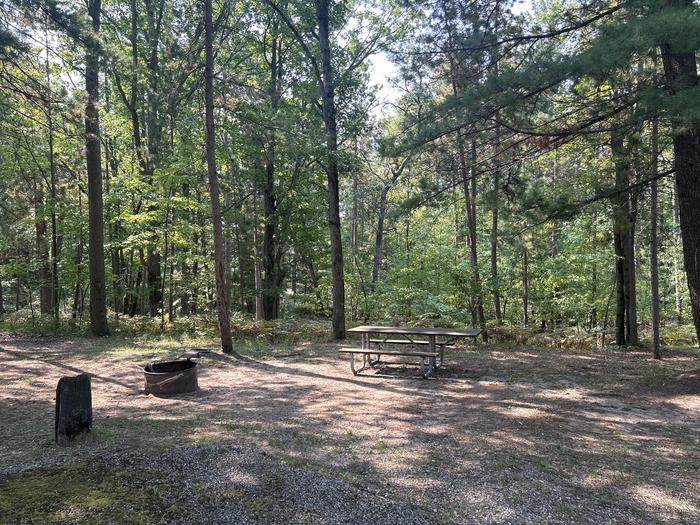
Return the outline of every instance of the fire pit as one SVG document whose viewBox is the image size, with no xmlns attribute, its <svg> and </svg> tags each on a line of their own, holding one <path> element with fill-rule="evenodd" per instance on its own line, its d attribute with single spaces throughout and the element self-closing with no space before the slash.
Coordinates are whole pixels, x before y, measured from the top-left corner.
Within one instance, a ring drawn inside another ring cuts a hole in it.
<svg viewBox="0 0 700 525">
<path fill-rule="evenodd" d="M 196 391 L 198 389 L 197 372 L 197 363 L 189 359 L 151 363 L 144 367 L 145 385 L 145 393 L 159 395 L 171 395 Z"/>
</svg>

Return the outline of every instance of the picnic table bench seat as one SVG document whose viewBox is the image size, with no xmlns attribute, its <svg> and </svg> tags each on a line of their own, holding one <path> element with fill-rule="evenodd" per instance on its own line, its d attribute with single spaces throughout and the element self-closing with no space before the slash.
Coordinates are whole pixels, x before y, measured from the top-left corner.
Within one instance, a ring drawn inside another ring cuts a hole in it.
<svg viewBox="0 0 700 525">
<path fill-rule="evenodd" d="M 363 354 L 394 355 L 397 356 L 414 356 L 418 357 L 422 356 L 429 357 L 438 357 L 440 352 L 416 351 L 386 350 L 354 348 L 344 348 L 337 351 L 340 353 Z"/>
<path fill-rule="evenodd" d="M 423 378 L 428 378 L 436 367 L 436 359 L 440 356 L 440 352 L 418 351 L 386 350 L 382 350 L 366 348 L 344 348 L 337 351 L 340 353 L 349 355 L 351 369 L 354 375 L 358 375 L 362 371 L 371 366 L 375 365 L 379 362 L 382 355 L 413 357 L 418 357 L 420 360 L 420 371 Z M 362 355 L 362 366 L 358 369 L 355 368 L 355 355 Z M 378 355 L 376 360 L 371 359 L 371 355 Z M 427 369 L 426 366 L 426 358 L 427 360 Z"/>
</svg>

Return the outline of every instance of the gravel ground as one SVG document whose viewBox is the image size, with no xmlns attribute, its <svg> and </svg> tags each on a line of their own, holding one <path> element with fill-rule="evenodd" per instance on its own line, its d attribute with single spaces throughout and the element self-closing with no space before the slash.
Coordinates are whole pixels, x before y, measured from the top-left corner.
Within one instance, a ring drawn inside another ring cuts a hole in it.
<svg viewBox="0 0 700 525">
<path fill-rule="evenodd" d="M 402 506 L 382 497 L 362 490 L 346 481 L 285 465 L 265 451 L 233 446 L 209 445 L 187 445 L 173 448 L 157 456 L 131 451 L 113 456 L 107 461 L 117 469 L 146 466 L 156 477 L 151 483 L 166 484 L 168 488 L 160 496 L 167 504 L 185 496 L 190 505 L 189 512 L 179 518 L 167 517 L 162 523 L 241 524 L 259 524 L 282 525 L 288 524 L 369 525 L 429 525 L 433 522 L 420 515 L 416 510 Z"/>
<path fill-rule="evenodd" d="M 448 367 L 432 380 L 415 379 L 415 367 L 390 366 L 355 378 L 333 345 L 300 346 L 284 357 L 240 362 L 219 354 L 202 360 L 199 392 L 168 399 L 142 395 L 142 364 L 179 353 L 172 342 L 34 338 L 0 335 L 0 458 L 0 497 L 9 480 L 54 465 L 61 469 L 90 458 L 103 458 L 107 469 L 119 471 L 126 461 L 158 475 L 164 502 L 191 501 L 194 506 L 167 511 L 163 522 L 242 523 L 293 523 L 596 524 L 700 524 L 700 377 L 697 350 L 667 351 L 665 360 L 657 363 L 641 352 L 589 352 L 543 349 L 512 349 L 477 346 L 449 352 Z M 58 377 L 85 371 L 93 374 L 94 439 L 66 450 L 52 445 L 53 395 Z M 56 523 L 81 522 L 59 518 Z"/>
</svg>

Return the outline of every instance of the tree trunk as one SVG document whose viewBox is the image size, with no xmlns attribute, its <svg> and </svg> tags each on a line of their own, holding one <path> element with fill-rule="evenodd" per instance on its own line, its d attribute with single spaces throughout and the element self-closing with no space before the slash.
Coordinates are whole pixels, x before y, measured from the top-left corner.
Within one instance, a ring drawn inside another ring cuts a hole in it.
<svg viewBox="0 0 700 525">
<path fill-rule="evenodd" d="M 616 318 L 618 322 L 617 330 L 624 329 L 624 338 L 616 337 L 617 344 L 638 345 L 638 337 L 636 299 L 635 223 L 636 219 L 636 202 L 633 206 L 629 190 L 631 165 L 630 160 L 630 148 L 625 146 L 623 138 L 619 131 L 613 131 L 611 135 L 611 148 L 615 170 L 615 181 L 618 192 L 615 198 L 615 208 L 613 214 L 613 222 L 616 262 L 618 295 L 617 308 L 624 308 L 624 314 L 618 311 Z"/>
<path fill-rule="evenodd" d="M 103 222 L 103 204 L 100 138 L 98 104 L 99 98 L 99 51 L 95 48 L 88 48 L 86 57 L 85 76 L 87 99 L 85 114 L 85 128 L 86 158 L 88 181 L 89 243 L 90 303 L 91 330 L 94 335 L 101 336 L 108 334 L 106 307 L 106 291 L 104 257 Z M 88 9 L 92 22 L 93 31 L 99 34 L 100 26 L 101 0 L 90 0 Z"/>
<path fill-rule="evenodd" d="M 358 203 L 358 198 L 357 194 L 358 190 L 358 178 L 357 173 L 353 172 L 352 177 L 352 210 L 351 233 L 351 260 L 353 269 L 356 269 L 357 257 L 357 249 L 358 217 L 359 208 Z"/>
<path fill-rule="evenodd" d="M 280 292 L 276 285 L 278 274 L 276 270 L 276 254 L 278 241 L 277 236 L 277 209 L 275 193 L 275 170 L 274 159 L 275 145 L 272 141 L 268 146 L 266 168 L 266 175 L 263 196 L 264 219 L 263 242 L 263 258 L 262 299 L 262 317 L 266 320 L 276 319 L 277 308 Z"/>
<path fill-rule="evenodd" d="M 374 286 L 379 280 L 380 271 L 382 262 L 382 251 L 384 228 L 384 223 L 387 205 L 387 198 L 390 187 L 389 185 L 385 184 L 381 190 L 377 221 L 377 228 L 375 237 L 374 257 L 372 275 L 372 285 Z"/>
<path fill-rule="evenodd" d="M 676 313 L 676 318 L 678 325 L 683 325 L 683 314 L 681 288 L 681 283 L 679 277 L 678 258 L 675 251 L 677 244 L 678 235 L 680 231 L 678 205 L 678 194 L 676 182 L 674 180 L 672 194 L 672 217 L 674 244 L 674 251 L 672 255 L 673 263 L 674 302 Z"/>
<path fill-rule="evenodd" d="M 526 328 L 529 323 L 529 278 L 528 255 L 528 251 L 527 246 L 523 246 L 523 269 L 522 273 L 523 295 L 523 324 Z"/>
<path fill-rule="evenodd" d="M 110 255 L 113 282 L 112 285 L 113 298 L 112 302 L 115 313 L 123 312 L 123 299 L 124 295 L 122 283 L 122 272 L 120 252 L 121 249 L 116 249 L 113 245 Z M 112 242 L 115 243 L 116 235 L 114 229 L 112 229 L 111 234 Z"/>
<path fill-rule="evenodd" d="M 628 318 L 627 329 L 627 343 L 630 345 L 639 345 L 637 314 L 637 297 L 636 274 L 637 261 L 636 256 L 636 226 L 638 211 L 638 193 L 635 189 L 628 192 L 628 203 L 629 209 L 627 222 L 629 226 L 628 234 L 626 239 L 627 245 L 626 250 L 627 273 L 626 275 L 627 281 L 626 285 L 628 297 L 626 306 L 628 310 L 627 314 Z M 628 148 L 629 157 L 634 159 L 635 182 L 638 182 L 643 177 L 640 154 L 635 144 L 635 149 Z M 636 139 L 630 139 L 630 142 L 635 141 L 636 145 Z M 630 171 L 632 171 L 632 165 L 630 162 Z"/>
<path fill-rule="evenodd" d="M 260 266 L 258 226 L 257 222 L 253 226 L 253 248 L 254 262 L 253 266 L 254 276 L 255 302 L 255 321 L 260 321 L 264 319 L 263 304 L 263 291 L 262 272 Z M 253 196 L 253 201 L 254 217 L 258 216 L 258 210 L 255 193 Z"/>
<path fill-rule="evenodd" d="M 658 234 L 657 227 L 658 185 L 656 178 L 658 171 L 658 121 L 655 117 L 652 123 L 651 142 L 651 171 L 650 175 L 652 179 L 651 186 L 650 219 L 650 232 L 651 236 L 650 243 L 650 268 L 651 290 L 651 318 L 652 346 L 653 356 L 656 360 L 661 358 L 660 347 L 660 310 L 659 287 L 658 262 Z"/>
<path fill-rule="evenodd" d="M 598 291 L 598 269 L 597 264 L 594 260 L 592 264 L 591 275 L 590 300 L 590 310 L 588 326 L 589 333 L 597 327 L 598 319 L 598 313 L 596 303 Z M 594 212 L 591 222 L 590 233 L 590 237 L 593 242 L 593 246 L 595 246 L 595 240 L 597 236 L 597 214 Z"/>
<path fill-rule="evenodd" d="M 471 201 L 472 201 L 470 190 L 470 176 L 466 161 L 466 155 L 464 146 L 461 136 L 458 136 L 458 154 L 459 158 L 460 172 L 465 204 L 465 235 L 466 247 L 469 254 L 471 270 L 469 300 L 472 326 L 476 325 L 478 321 L 476 303 L 477 305 L 476 295 L 478 282 L 475 278 L 474 271 L 478 271 L 477 260 L 478 256 L 476 251 L 475 238 L 472 231 L 472 215 L 473 213 Z"/>
<path fill-rule="evenodd" d="M 2 277 L 0 274 L 0 316 L 4 315 L 6 312 L 6 310 L 4 306 L 3 289 L 2 281 Z"/>
<path fill-rule="evenodd" d="M 54 319 L 57 324 L 59 320 L 59 292 L 58 269 L 58 252 L 57 219 L 56 213 L 57 201 L 56 187 L 57 185 L 57 177 L 54 152 L 54 131 L 53 108 L 51 101 L 51 97 L 47 97 L 46 108 L 48 135 L 48 155 L 50 179 L 51 215 L 51 308 Z M 49 44 L 47 31 L 46 36 L 46 56 L 45 65 L 46 83 L 50 86 Z"/>
<path fill-rule="evenodd" d="M 40 311 L 41 315 L 49 315 L 52 311 L 51 305 L 52 293 L 50 283 L 49 251 L 46 237 L 47 231 L 47 225 L 44 208 L 45 205 L 42 181 L 34 178 L 34 204 L 35 226 L 35 238 L 36 256 L 39 263 L 37 275 L 39 283 L 39 289 Z"/>
<path fill-rule="evenodd" d="M 315 0 L 318 38 L 321 60 L 322 92 L 322 110 L 326 133 L 327 156 L 326 167 L 328 186 L 328 219 L 331 247 L 332 281 L 332 296 L 333 300 L 332 325 L 333 336 L 337 339 L 345 339 L 345 299 L 343 258 L 340 213 L 339 190 L 338 147 L 334 81 L 331 63 L 331 55 L 329 35 L 329 0 Z"/>
<path fill-rule="evenodd" d="M 696 334 L 700 342 L 700 126 L 695 122 L 686 122 L 680 117 L 673 120 L 674 167 L 678 192 L 678 201 L 685 267 L 690 297 L 691 308 Z M 695 50 L 680 49 L 669 43 L 662 43 L 661 48 L 667 89 L 671 97 L 678 92 L 697 88 L 698 78 Z M 675 7 L 693 6 L 692 0 L 668 0 L 668 4 Z"/>
<path fill-rule="evenodd" d="M 226 221 L 224 233 L 225 255 L 225 262 L 227 290 L 227 303 L 232 310 L 235 299 L 234 301 L 233 293 L 234 281 L 233 262 L 234 258 L 233 247 L 234 238 L 233 233 L 234 225 L 233 221 Z M 229 201 L 232 194 L 228 193 L 224 200 L 225 209 L 229 209 L 232 205 Z"/>
<path fill-rule="evenodd" d="M 278 216 L 277 202 L 275 190 L 276 168 L 276 139 L 274 130 L 269 133 L 267 141 L 267 147 L 265 163 L 265 182 L 263 196 L 264 217 L 263 248 L 263 267 L 264 273 L 262 285 L 263 291 L 262 315 L 265 320 L 277 319 L 279 312 L 281 271 L 278 254 L 279 247 Z M 278 21 L 276 17 L 272 25 L 270 49 L 270 81 L 268 92 L 273 116 L 277 113 L 281 94 L 282 66 L 282 43 L 278 34 Z"/>
<path fill-rule="evenodd" d="M 112 293 L 113 295 L 112 302 L 113 309 L 118 318 L 119 313 L 123 311 L 124 290 L 123 259 L 123 248 L 117 246 L 118 234 L 120 229 L 119 208 L 119 204 L 116 204 L 116 220 L 110 221 L 108 217 L 105 220 L 111 224 L 108 230 L 108 238 L 110 246 L 110 252 L 109 256 L 112 276 Z M 116 146 L 116 140 L 108 138 L 105 142 L 105 190 L 108 195 L 110 192 L 110 179 L 118 176 L 118 163 L 114 153 Z M 106 113 L 110 112 L 109 98 L 106 97 L 105 103 Z M 109 215 L 111 210 L 108 208 L 105 215 Z"/>
<path fill-rule="evenodd" d="M 190 300 L 190 310 L 191 314 L 196 315 L 199 311 L 200 294 L 199 281 L 199 261 L 195 260 L 192 266 L 192 282 Z M 195 240 L 196 242 L 194 246 L 195 256 L 197 251 L 198 246 L 198 242 L 199 236 L 195 236 Z"/>
<path fill-rule="evenodd" d="M 626 222 L 628 197 L 624 188 L 629 185 L 629 175 L 625 165 L 623 140 L 619 132 L 612 132 L 611 137 L 611 148 L 615 170 L 615 177 L 616 187 L 619 192 L 614 200 L 615 207 L 613 211 L 613 237 L 615 258 L 616 306 L 616 345 L 621 346 L 627 343 L 627 332 L 626 328 L 627 314 L 625 286 L 626 282 L 625 276 L 627 267 L 625 259 L 626 237 L 627 226 Z"/>
<path fill-rule="evenodd" d="M 163 307 L 163 300 L 161 290 L 162 286 L 161 263 L 161 255 L 157 247 L 153 246 L 149 246 L 147 250 L 146 265 L 146 283 L 148 291 L 148 312 L 151 317 L 155 317 L 159 315 Z M 154 235 L 152 239 L 155 242 L 157 236 Z"/>
<path fill-rule="evenodd" d="M 222 349 L 223 353 L 234 353 L 233 348 L 230 329 L 225 277 L 223 237 L 222 228 L 222 218 L 215 152 L 213 85 L 213 39 L 212 16 L 212 0 L 204 0 L 205 47 L 205 67 L 204 71 L 205 99 L 206 148 L 207 160 L 207 168 L 211 201 L 214 242 L 214 269 L 216 284 L 216 298 Z"/>
<path fill-rule="evenodd" d="M 477 320 L 482 331 L 482 338 L 486 343 L 488 340 L 481 291 L 481 284 L 478 263 L 476 216 L 476 180 L 477 176 L 476 169 L 476 142 L 472 140 L 471 147 L 471 169 L 467 170 L 465 154 L 460 140 L 460 161 L 463 167 L 464 176 L 463 181 L 466 208 L 470 259 L 472 271 L 471 283 L 472 295 L 474 302 L 473 309 L 476 314 Z"/>
<path fill-rule="evenodd" d="M 191 312 L 190 307 L 190 296 L 192 285 L 192 276 L 190 270 L 190 266 L 187 261 L 190 253 L 190 248 L 185 245 L 182 249 L 180 271 L 182 281 L 182 285 L 180 289 L 180 315 L 184 317 L 189 317 Z M 186 199 L 190 198 L 190 184 L 186 182 L 182 184 L 182 197 Z M 187 220 L 194 221 L 194 212 L 187 212 Z M 193 236 L 192 245 L 196 247 L 196 237 Z"/>
<path fill-rule="evenodd" d="M 628 345 L 639 345 L 638 332 L 637 311 L 636 288 L 636 264 L 635 229 L 636 218 L 630 217 L 628 220 L 628 230 L 626 238 L 625 259 L 626 266 L 625 271 L 625 285 L 627 317 L 626 336 Z"/>
<path fill-rule="evenodd" d="M 496 325 L 499 326 L 502 321 L 500 301 L 500 290 L 498 274 L 497 252 L 498 248 L 498 224 L 499 202 L 499 174 L 499 170 L 496 170 L 493 175 L 492 219 L 490 239 L 491 250 L 490 257 L 493 301 Z"/>
<path fill-rule="evenodd" d="M 621 346 L 626 345 L 626 332 L 625 328 L 626 312 L 624 286 L 624 255 L 622 245 L 621 237 L 618 233 L 614 233 L 615 263 L 615 272 L 616 294 L 617 301 L 616 304 L 616 345 Z"/>
<path fill-rule="evenodd" d="M 81 228 L 78 234 L 78 241 L 76 247 L 75 259 L 76 275 L 72 308 L 71 317 L 72 321 L 77 320 L 79 315 L 79 309 L 81 302 L 81 298 L 83 267 L 83 262 L 84 240 L 83 229 Z M 83 204 L 82 192 L 80 188 L 80 175 L 78 174 L 77 186 L 78 204 L 78 212 L 82 216 Z"/>
<path fill-rule="evenodd" d="M 245 277 L 247 272 L 247 266 L 248 259 L 244 254 L 243 244 L 241 241 L 241 236 L 242 224 L 239 223 L 236 228 L 236 240 L 238 263 L 238 274 L 239 282 L 238 280 L 239 292 L 239 304 L 241 311 L 249 311 L 249 309 L 246 294 L 246 281 Z M 239 221 L 243 220 L 241 217 Z"/>
</svg>

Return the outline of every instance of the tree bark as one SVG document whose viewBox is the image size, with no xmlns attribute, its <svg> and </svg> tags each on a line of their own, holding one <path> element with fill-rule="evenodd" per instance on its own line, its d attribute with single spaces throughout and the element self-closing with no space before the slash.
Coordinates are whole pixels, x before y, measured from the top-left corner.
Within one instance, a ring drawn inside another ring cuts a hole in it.
<svg viewBox="0 0 700 525">
<path fill-rule="evenodd" d="M 351 260 L 353 269 L 356 269 L 357 258 L 358 224 L 359 219 L 358 214 L 359 214 L 358 197 L 358 178 L 357 173 L 353 172 L 352 177 L 352 210 L 351 233 Z"/>
<path fill-rule="evenodd" d="M 526 328 L 529 323 L 529 276 L 528 255 L 528 251 L 527 246 L 523 246 L 523 269 L 522 274 L 523 296 L 523 324 Z"/>
<path fill-rule="evenodd" d="M 218 317 L 222 348 L 223 353 L 234 353 L 233 348 L 230 329 L 225 277 L 222 219 L 215 151 L 214 116 L 213 87 L 213 39 L 212 16 L 212 0 L 204 0 L 205 47 L 205 66 L 204 71 L 206 144 L 207 166 L 212 214 L 214 242 L 214 269 L 216 284 L 216 296 Z"/>
<path fill-rule="evenodd" d="M 265 163 L 265 182 L 263 196 L 264 217 L 263 246 L 262 313 L 263 319 L 268 320 L 277 319 L 279 312 L 281 271 L 278 254 L 279 247 L 278 216 L 277 202 L 275 190 L 276 167 L 275 162 L 276 145 L 275 130 L 269 132 Z M 271 109 L 274 116 L 277 112 L 281 95 L 280 88 L 282 72 L 282 43 L 279 38 L 277 20 L 273 24 L 271 37 L 270 82 L 268 89 Z"/>
<path fill-rule="evenodd" d="M 59 319 L 59 291 L 58 268 L 58 252 L 57 218 L 56 214 L 57 200 L 56 188 L 57 184 L 57 177 L 54 150 L 54 130 L 53 109 L 51 97 L 47 97 L 46 106 L 46 110 L 48 133 L 48 155 L 50 180 L 51 214 L 51 299 L 50 303 L 55 322 L 58 323 Z M 48 32 L 47 31 L 45 70 L 47 85 L 50 85 L 50 74 Z"/>
<path fill-rule="evenodd" d="M 615 180 L 618 191 L 614 202 L 613 223 L 615 249 L 618 298 L 617 305 L 618 311 L 616 317 L 616 344 L 621 345 L 638 345 L 638 338 L 636 300 L 635 230 L 636 213 L 632 204 L 629 192 L 631 164 L 629 159 L 630 155 L 629 147 L 626 147 L 620 131 L 613 131 L 611 135 L 611 148 L 615 170 Z"/>
<path fill-rule="evenodd" d="M 253 225 L 253 250 L 254 262 L 253 266 L 254 276 L 255 304 L 255 321 L 260 321 L 264 319 L 263 304 L 263 282 L 262 273 L 260 265 L 259 244 L 259 238 L 257 220 Z M 254 218 L 258 216 L 258 209 L 256 200 L 256 195 L 254 192 L 253 199 Z"/>
<path fill-rule="evenodd" d="M 626 312 L 624 286 L 624 256 L 621 237 L 619 233 L 614 233 L 615 269 L 616 297 L 617 300 L 616 305 L 616 345 L 621 346 L 626 345 L 626 332 L 625 328 Z"/>
<path fill-rule="evenodd" d="M 15 303 L 15 312 L 18 312 L 20 310 L 21 302 L 21 279 L 18 275 L 16 278 Z"/>
<path fill-rule="evenodd" d="M 471 168 L 467 171 L 464 149 L 460 141 L 460 154 L 465 176 L 463 180 L 467 218 L 470 259 L 472 270 L 472 296 L 474 300 L 474 304 L 473 308 L 476 313 L 477 320 L 482 331 L 482 338 L 486 343 L 488 340 L 488 334 L 486 327 L 482 296 L 481 291 L 481 284 L 478 264 L 476 214 L 476 181 L 477 177 L 476 168 L 476 142 L 472 140 L 471 147 Z"/>
<path fill-rule="evenodd" d="M 47 315 L 52 312 L 51 304 L 52 294 L 50 283 L 49 251 L 46 237 L 47 233 L 47 224 L 44 211 L 45 203 L 42 182 L 35 177 L 33 183 L 34 214 L 35 226 L 35 242 L 36 256 L 39 263 L 37 274 L 39 286 L 40 314 Z"/>
<path fill-rule="evenodd" d="M 636 220 L 631 217 L 628 221 L 629 227 L 626 238 L 625 261 L 626 265 L 625 272 L 625 286 L 627 315 L 626 336 L 628 345 L 639 345 L 637 316 L 636 283 L 636 265 L 635 226 Z"/>
<path fill-rule="evenodd" d="M 332 300 L 333 309 L 332 316 L 332 328 L 333 336 L 337 339 L 345 339 L 345 298 L 343 257 L 340 214 L 339 188 L 338 148 L 334 78 L 331 63 L 331 55 L 329 35 L 329 0 L 315 0 L 318 37 L 321 61 L 322 93 L 322 110 L 326 133 L 327 156 L 326 167 L 328 191 L 328 219 L 331 248 L 332 282 L 333 283 Z"/>
<path fill-rule="evenodd" d="M 377 220 L 377 229 L 375 235 L 375 244 L 373 265 L 372 278 L 373 287 L 379 280 L 382 261 L 384 226 L 388 200 L 388 192 L 393 188 L 396 183 L 411 159 L 411 155 L 407 155 L 398 167 L 390 167 L 391 178 L 384 182 L 380 195 L 380 199 Z"/>
<path fill-rule="evenodd" d="M 678 207 L 677 185 L 674 180 L 672 194 L 672 220 L 674 240 L 673 263 L 674 302 L 676 314 L 676 318 L 678 325 L 683 325 L 683 314 L 681 288 L 681 283 L 679 277 L 678 258 L 675 249 L 677 246 L 677 241 L 680 230 L 680 225 Z"/>
<path fill-rule="evenodd" d="M 88 181 L 89 251 L 90 297 L 91 331 L 94 335 L 103 336 L 109 333 L 106 311 L 106 291 L 104 257 L 103 218 L 102 175 L 98 103 L 99 99 L 99 51 L 95 48 L 89 48 L 86 55 L 85 78 L 87 97 L 87 103 L 85 113 L 85 128 L 86 158 Z M 92 29 L 97 34 L 100 29 L 101 0 L 89 0 L 88 9 L 92 22 Z"/>
<path fill-rule="evenodd" d="M 696 122 L 686 122 L 680 116 L 673 119 L 673 134 L 674 164 L 678 194 L 678 200 L 684 259 L 694 326 L 700 342 L 700 125 Z M 662 43 L 661 52 L 664 68 L 667 92 L 673 97 L 677 92 L 695 88 L 698 83 L 698 79 L 695 49 L 676 48 L 672 43 Z M 667 4 L 674 7 L 692 7 L 692 0 L 669 0 Z"/>
<path fill-rule="evenodd" d="M 490 239 L 490 257 L 492 288 L 495 321 L 497 326 L 501 325 L 502 320 L 500 300 L 500 290 L 498 272 L 498 226 L 500 173 L 498 169 L 493 172 L 492 221 Z M 497 147 L 500 147 L 500 134 L 497 130 Z"/>
<path fill-rule="evenodd" d="M 658 183 L 656 179 L 658 172 L 658 121 L 655 117 L 652 122 L 651 141 L 651 168 L 650 178 L 652 179 L 651 186 L 650 219 L 650 232 L 651 236 L 650 243 L 650 268 L 651 290 L 651 316 L 652 348 L 653 356 L 656 360 L 661 358 L 660 347 L 660 310 L 659 287 L 658 262 L 658 226 L 657 222 L 658 190 Z"/>
<path fill-rule="evenodd" d="M 146 259 L 146 282 L 148 290 L 148 312 L 151 317 L 155 317 L 159 315 L 163 307 L 162 288 L 161 255 L 157 247 L 153 246 L 149 246 L 147 250 Z M 157 236 L 153 235 L 152 239 L 153 243 L 157 240 Z"/>
<path fill-rule="evenodd" d="M 2 281 L 2 277 L 0 274 L 0 317 L 6 313 L 6 310 L 4 306 L 3 289 Z"/>
<path fill-rule="evenodd" d="M 379 280 L 380 271 L 382 262 L 382 251 L 384 228 L 384 222 L 386 213 L 388 192 L 390 188 L 386 183 L 381 189 L 379 207 L 377 214 L 377 228 L 375 236 L 374 258 L 373 262 L 372 279 L 372 284 L 375 285 Z"/>
<path fill-rule="evenodd" d="M 83 231 L 81 228 L 78 235 L 78 241 L 76 247 L 75 259 L 76 275 L 72 307 L 71 318 L 74 321 L 78 319 L 81 300 L 82 285 L 83 263 L 84 240 Z M 78 212 L 82 216 L 83 204 L 82 192 L 80 188 L 80 174 L 78 174 L 77 186 L 78 204 Z"/>
<path fill-rule="evenodd" d="M 589 332 L 596 328 L 598 323 L 598 313 L 596 303 L 598 292 L 598 268 L 597 264 L 594 260 L 592 264 L 591 275 L 590 300 L 590 305 L 591 307 L 589 316 L 588 329 Z M 595 240 L 597 236 L 597 227 L 596 214 L 594 211 L 591 223 L 590 237 L 592 240 L 595 247 Z"/>
</svg>

